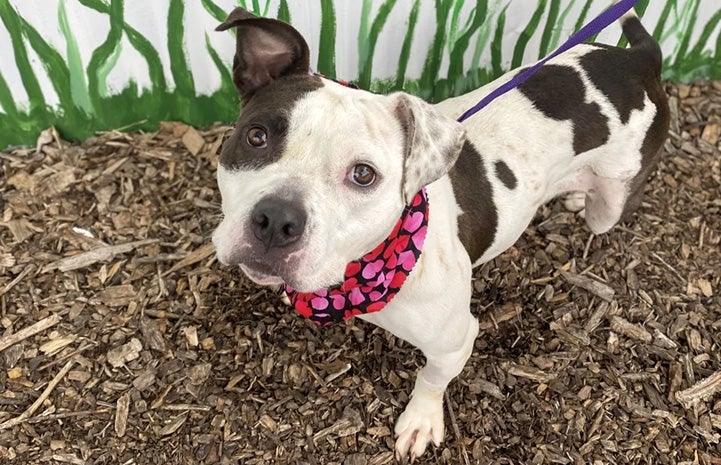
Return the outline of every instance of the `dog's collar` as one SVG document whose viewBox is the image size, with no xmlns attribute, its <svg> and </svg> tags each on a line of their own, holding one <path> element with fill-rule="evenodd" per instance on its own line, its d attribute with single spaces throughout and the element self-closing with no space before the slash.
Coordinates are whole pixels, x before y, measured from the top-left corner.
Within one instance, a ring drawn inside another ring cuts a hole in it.
<svg viewBox="0 0 721 465">
<path fill-rule="evenodd" d="M 401 216 L 388 237 L 374 249 L 358 260 L 350 262 L 346 267 L 343 284 L 312 292 L 302 293 L 296 291 L 289 286 L 284 287 L 292 305 L 298 313 L 319 325 L 327 326 L 334 322 L 345 321 L 355 316 L 380 311 L 395 297 L 420 257 L 427 232 L 429 213 L 429 208 L 426 190 L 424 188 L 412 198 L 411 204 L 405 207 Z"/>
<path fill-rule="evenodd" d="M 353 89 L 360 90 L 360 87 L 356 83 L 349 81 L 345 81 L 334 78 L 324 75 L 320 73 L 311 71 L 309 75 L 318 77 L 332 81 L 345 87 L 348 87 Z"/>
</svg>

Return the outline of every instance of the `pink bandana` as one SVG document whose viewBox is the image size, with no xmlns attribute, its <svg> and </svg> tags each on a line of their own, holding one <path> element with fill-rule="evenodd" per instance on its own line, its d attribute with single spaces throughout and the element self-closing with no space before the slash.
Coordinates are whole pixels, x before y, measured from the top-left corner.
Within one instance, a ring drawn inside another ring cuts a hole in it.
<svg viewBox="0 0 721 465">
<path fill-rule="evenodd" d="M 358 260 L 350 262 L 346 268 L 343 283 L 326 289 L 304 293 L 298 292 L 286 285 L 286 291 L 292 305 L 298 313 L 320 325 L 327 326 L 334 322 L 347 320 L 357 315 L 380 311 L 395 297 L 420 256 L 427 232 L 429 212 L 427 195 L 424 188 L 414 196 L 410 205 L 406 206 L 401 216 L 389 236 L 373 250 Z"/>
</svg>

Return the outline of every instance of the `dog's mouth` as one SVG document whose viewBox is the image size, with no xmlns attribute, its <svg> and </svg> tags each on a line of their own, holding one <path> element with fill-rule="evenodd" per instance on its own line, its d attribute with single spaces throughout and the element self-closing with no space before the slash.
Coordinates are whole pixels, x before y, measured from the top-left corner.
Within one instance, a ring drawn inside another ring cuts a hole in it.
<svg viewBox="0 0 721 465">
<path fill-rule="evenodd" d="M 275 285 L 281 285 L 286 281 L 270 266 L 261 262 L 253 262 L 246 264 L 240 264 L 241 269 L 251 280 L 260 285 L 264 285 L 268 286 Z"/>
<path fill-rule="evenodd" d="M 285 267 L 283 266 L 279 267 L 260 261 L 248 261 L 250 262 L 240 263 L 239 265 L 244 274 L 256 284 L 266 286 L 270 286 L 287 285 L 296 290 L 302 292 L 311 292 L 321 288 L 335 284 L 335 282 L 325 284 L 307 280 L 310 277 L 298 272 L 297 267 L 289 266 Z"/>
</svg>

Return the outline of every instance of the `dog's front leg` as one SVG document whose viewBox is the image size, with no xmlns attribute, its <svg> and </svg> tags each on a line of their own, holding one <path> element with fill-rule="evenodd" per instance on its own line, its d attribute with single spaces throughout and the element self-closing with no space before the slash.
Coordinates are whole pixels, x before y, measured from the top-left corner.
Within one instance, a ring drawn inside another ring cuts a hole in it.
<svg viewBox="0 0 721 465">
<path fill-rule="evenodd" d="M 460 373 L 471 354 L 478 331 L 478 323 L 469 310 L 470 286 L 468 281 L 459 280 L 454 289 L 424 289 L 437 298 L 432 298 L 427 294 L 409 302 L 399 295 L 398 300 L 405 300 L 401 303 L 376 314 L 364 315 L 362 318 L 380 326 L 419 348 L 426 357 L 426 365 L 419 370 L 410 400 L 395 426 L 396 440 L 395 452 L 398 459 L 410 456 L 411 460 L 421 455 L 431 441 L 438 446 L 444 437 L 443 395 L 449 382 Z M 444 296 L 439 301 L 438 296 Z"/>
<path fill-rule="evenodd" d="M 465 334 L 456 334 L 456 341 L 445 341 L 445 347 L 440 347 L 439 341 L 435 341 L 432 348 L 421 348 L 426 358 L 426 364 L 418 373 L 410 401 L 396 423 L 395 430 L 397 438 L 395 449 L 397 458 L 402 458 L 409 454 L 412 461 L 423 453 L 431 440 L 438 447 L 444 438 L 443 396 L 449 382 L 461 372 L 471 354 L 478 331 L 477 320 L 466 310 Z"/>
</svg>

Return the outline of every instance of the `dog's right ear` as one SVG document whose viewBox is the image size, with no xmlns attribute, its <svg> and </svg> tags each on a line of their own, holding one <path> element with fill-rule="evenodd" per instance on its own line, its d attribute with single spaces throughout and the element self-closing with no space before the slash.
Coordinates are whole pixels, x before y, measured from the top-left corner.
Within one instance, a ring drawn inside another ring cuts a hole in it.
<svg viewBox="0 0 721 465">
<path fill-rule="evenodd" d="M 241 8 L 235 8 L 225 21 L 217 27 L 216 31 L 223 31 L 235 27 L 237 35 L 236 52 L 233 63 L 233 79 L 243 101 L 247 101 L 253 93 L 273 80 L 289 74 L 310 74 L 308 45 L 299 32 L 288 24 L 278 20 L 257 17 Z"/>
</svg>

